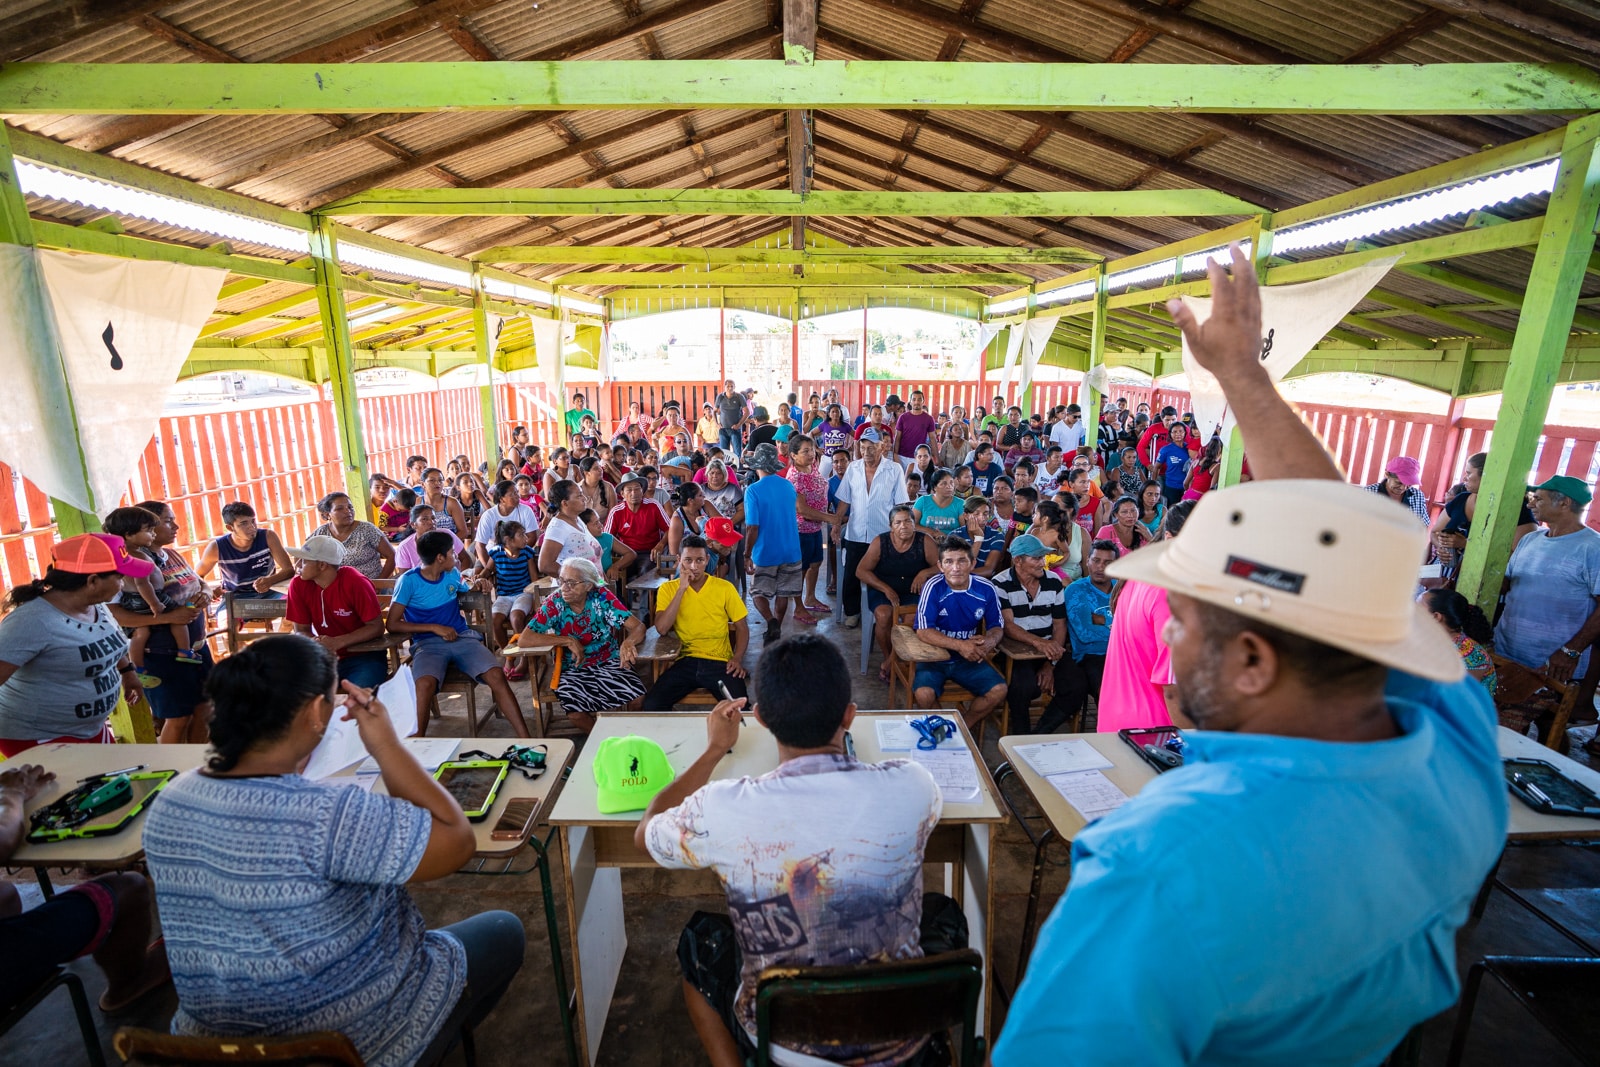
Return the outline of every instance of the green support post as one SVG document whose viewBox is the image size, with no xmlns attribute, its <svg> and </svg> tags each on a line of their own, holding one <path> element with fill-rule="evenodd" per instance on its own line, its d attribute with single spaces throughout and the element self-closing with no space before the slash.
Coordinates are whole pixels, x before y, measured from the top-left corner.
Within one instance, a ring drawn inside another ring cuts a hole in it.
<svg viewBox="0 0 1600 1067">
<path fill-rule="evenodd" d="M 15 162 L 5 127 L 0 123 L 0 242 L 30 247 L 35 245 L 33 226 L 15 168 Z M 56 522 L 58 537 L 64 538 L 87 532 L 98 532 L 101 528 L 98 516 L 52 497 L 49 505 Z M 73 420 L 74 436 L 79 442 L 79 465 L 84 463 L 75 405 L 70 404 L 66 415 Z M 63 390 L 70 400 L 71 388 L 65 377 L 65 368 L 56 360 L 55 366 L 46 368 L 44 372 L 61 374 Z M 39 315 L 45 315 L 44 293 L 36 294 Z M 106 507 L 114 506 L 115 501 L 98 502 Z"/>
<path fill-rule="evenodd" d="M 357 504 L 359 514 L 368 497 L 369 463 L 354 373 L 353 350 L 334 225 L 330 219 L 319 218 L 310 235 L 318 312 L 322 322 L 335 424 L 338 434 L 345 490 Z"/>
<path fill-rule="evenodd" d="M 1026 385 L 1014 403 L 1022 409 L 1024 421 L 1032 412 L 1033 379 L 1031 375 L 1026 376 Z M 1036 312 L 1037 294 L 1034 286 L 1030 285 L 1024 321 L 1019 325 L 1025 332 Z M 1027 343 L 1026 338 L 1018 354 L 1019 363 L 1018 372 L 1026 375 L 1026 353 Z M 1007 383 L 1009 386 L 1009 374 Z"/>
<path fill-rule="evenodd" d="M 485 366 L 486 383 L 480 387 L 480 399 L 485 455 L 486 461 L 492 471 L 498 461 L 498 423 L 493 383 L 495 340 L 490 334 L 486 301 L 481 270 L 475 263 L 472 269 L 473 310 L 473 327 L 475 347 Z M 564 406 L 564 398 L 560 403 Z"/>
<path fill-rule="evenodd" d="M 1087 373 L 1104 363 L 1108 308 L 1107 300 L 1106 271 L 1103 264 L 1097 268 L 1095 280 L 1095 304 L 1091 318 L 1091 332 L 1086 371 L 1086 384 L 1080 395 L 1081 416 L 1085 427 L 1085 442 L 1093 447 L 1098 439 L 1098 424 L 1101 406 L 1101 394 L 1087 386 Z M 1109 455 L 1105 460 L 1109 470 L 1110 459 Z"/>
<path fill-rule="evenodd" d="M 1596 154 L 1600 115 L 1591 115 L 1569 124 L 1510 354 L 1501 402 L 1482 479 L 1474 523 L 1474 536 L 1469 540 L 1456 588 L 1492 618 L 1526 490 L 1527 478 L 1547 415 L 1551 394 L 1564 358 L 1580 288 L 1595 242 L 1595 228 L 1600 202 L 1600 160 Z"/>
</svg>

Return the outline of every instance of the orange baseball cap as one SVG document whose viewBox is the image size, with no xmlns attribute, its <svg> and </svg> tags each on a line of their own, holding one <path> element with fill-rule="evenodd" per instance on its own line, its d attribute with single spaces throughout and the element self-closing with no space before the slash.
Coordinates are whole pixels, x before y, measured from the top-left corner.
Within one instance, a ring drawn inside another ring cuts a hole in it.
<svg viewBox="0 0 1600 1067">
<path fill-rule="evenodd" d="M 52 552 L 52 568 L 62 572 L 82 574 L 97 574 L 114 572 L 137 578 L 150 576 L 155 570 L 154 564 L 129 554 L 123 538 L 113 535 L 92 533 L 74 536 L 57 543 Z"/>
</svg>

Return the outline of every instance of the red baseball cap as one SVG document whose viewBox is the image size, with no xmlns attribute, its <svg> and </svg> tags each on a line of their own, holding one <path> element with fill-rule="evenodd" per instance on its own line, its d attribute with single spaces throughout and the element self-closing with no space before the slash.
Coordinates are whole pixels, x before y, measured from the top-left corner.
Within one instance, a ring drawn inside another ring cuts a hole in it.
<svg viewBox="0 0 1600 1067">
<path fill-rule="evenodd" d="M 58 543 L 52 551 L 52 568 L 62 572 L 82 574 L 97 574 L 113 572 L 137 578 L 150 576 L 155 570 L 154 563 L 132 556 L 128 551 L 124 539 L 110 534 L 93 533 L 73 536 Z"/>
<path fill-rule="evenodd" d="M 708 520 L 705 527 L 705 536 L 710 539 L 725 547 L 731 547 L 739 542 L 743 536 L 737 531 L 732 520 L 726 517 L 718 516 Z"/>
</svg>

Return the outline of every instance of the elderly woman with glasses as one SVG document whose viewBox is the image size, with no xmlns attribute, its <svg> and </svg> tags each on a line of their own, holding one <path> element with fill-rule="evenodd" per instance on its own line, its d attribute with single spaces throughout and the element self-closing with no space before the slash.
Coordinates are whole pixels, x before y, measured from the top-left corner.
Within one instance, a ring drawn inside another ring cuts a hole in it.
<svg viewBox="0 0 1600 1067">
<path fill-rule="evenodd" d="M 559 678 L 554 689 L 568 717 L 586 733 L 593 729 L 598 712 L 622 708 L 634 709 L 647 691 L 643 681 L 631 670 L 644 638 L 644 627 L 609 589 L 597 565 L 585 558 L 570 558 L 561 565 L 557 591 L 549 596 L 530 619 L 518 642 L 521 647 L 561 649 Z"/>
</svg>

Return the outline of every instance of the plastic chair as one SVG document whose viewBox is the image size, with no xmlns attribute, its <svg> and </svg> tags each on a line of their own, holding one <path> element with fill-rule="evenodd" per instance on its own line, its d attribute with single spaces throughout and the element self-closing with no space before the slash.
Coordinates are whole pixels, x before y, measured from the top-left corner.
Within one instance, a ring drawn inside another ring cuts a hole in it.
<svg viewBox="0 0 1600 1067">
<path fill-rule="evenodd" d="M 983 1040 L 976 1034 L 978 1005 L 983 986 L 982 956 L 973 949 L 963 949 L 921 958 L 870 964 L 821 967 L 769 967 L 758 978 L 755 1067 L 770 1067 L 772 1043 L 846 1045 L 899 1041 L 961 1029 L 959 1066 L 974 1067 L 984 1060 Z"/>
<path fill-rule="evenodd" d="M 282 1037 L 203 1037 L 181 1036 L 141 1028 L 125 1027 L 118 1030 L 114 1038 L 114 1048 L 125 1063 L 135 1067 L 208 1067 L 212 1065 L 271 1064 L 277 1067 L 364 1067 L 364 1061 L 348 1038 L 340 1032 L 326 1031 Z"/>
<path fill-rule="evenodd" d="M 1593 1009 L 1600 992 L 1600 959 L 1590 958 L 1490 956 L 1473 965 L 1467 978 L 1446 1063 L 1451 1067 L 1461 1064 L 1477 998 L 1485 975 L 1496 979 L 1548 1032 L 1584 1064 L 1600 1064 L 1600 1018 Z"/>
<path fill-rule="evenodd" d="M 0 1021 L 0 1037 L 10 1031 L 59 986 L 66 986 L 72 1000 L 74 1011 L 87 1056 L 91 1067 L 105 1067 L 105 1062 L 95 1024 L 81 979 L 74 973 L 64 968 L 59 968 L 33 991 L 9 1009 Z"/>
</svg>

